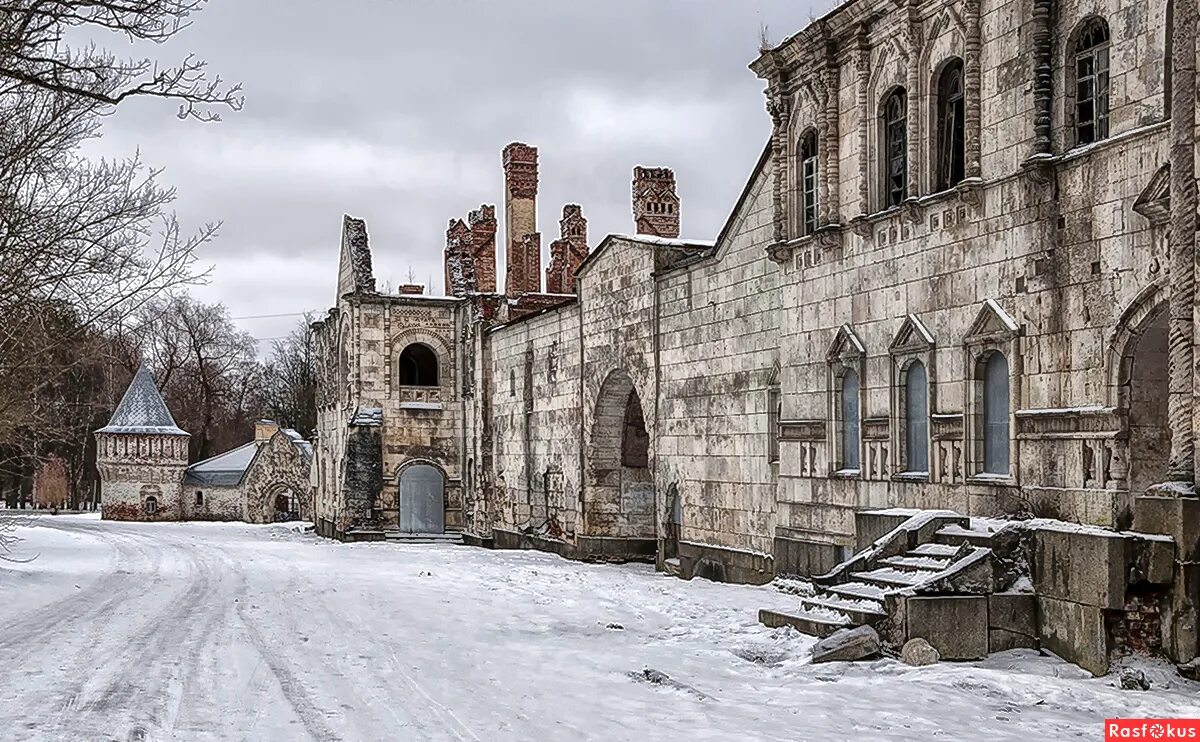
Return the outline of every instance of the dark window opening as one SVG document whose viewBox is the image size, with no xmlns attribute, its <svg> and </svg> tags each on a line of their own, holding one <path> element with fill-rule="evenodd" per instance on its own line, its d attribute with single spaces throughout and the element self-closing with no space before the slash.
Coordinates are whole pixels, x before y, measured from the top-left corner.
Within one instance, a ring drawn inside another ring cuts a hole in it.
<svg viewBox="0 0 1200 742">
<path fill-rule="evenodd" d="M 158 509 L 157 497 L 151 496 L 146 498 L 145 503 L 145 510 L 146 514 L 151 515 L 155 514 Z"/>
<path fill-rule="evenodd" d="M 907 99 L 905 90 L 900 88 L 888 95 L 883 104 L 883 161 L 885 166 L 884 201 L 884 208 L 898 206 L 903 202 L 907 194 L 908 165 L 907 156 Z"/>
<path fill-rule="evenodd" d="M 962 61 L 956 59 L 945 66 L 938 80 L 938 131 L 937 190 L 944 190 L 953 187 L 965 178 L 965 111 L 963 69 Z"/>
<path fill-rule="evenodd" d="M 1075 86 L 1075 133 L 1077 145 L 1089 144 L 1108 137 L 1109 103 L 1109 33 L 1107 25 L 1103 19 L 1093 18 L 1080 30 L 1074 54 Z"/>
<path fill-rule="evenodd" d="M 400 384 L 404 386 L 438 386 L 438 361 L 436 353 L 428 346 L 419 343 L 415 343 L 406 347 L 402 352 L 399 359 Z"/>
<path fill-rule="evenodd" d="M 802 209 L 802 223 L 804 235 L 811 235 L 816 231 L 818 224 L 818 156 L 816 132 L 810 129 L 802 137 L 800 149 Z"/>
<path fill-rule="evenodd" d="M 195 504 L 198 506 L 202 506 L 204 502 L 204 497 L 202 491 L 197 491 L 195 495 Z"/>
</svg>

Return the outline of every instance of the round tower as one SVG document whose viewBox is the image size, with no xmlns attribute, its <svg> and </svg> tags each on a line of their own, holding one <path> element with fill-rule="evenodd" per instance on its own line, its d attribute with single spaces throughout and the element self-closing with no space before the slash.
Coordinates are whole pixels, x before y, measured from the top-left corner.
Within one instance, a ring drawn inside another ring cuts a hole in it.
<svg viewBox="0 0 1200 742">
<path fill-rule="evenodd" d="M 101 518 L 117 520 L 182 520 L 182 479 L 187 466 L 189 434 L 177 426 L 148 370 L 143 365 L 138 370 L 107 426 L 96 431 L 97 445 L 97 464 L 101 479 Z"/>
</svg>

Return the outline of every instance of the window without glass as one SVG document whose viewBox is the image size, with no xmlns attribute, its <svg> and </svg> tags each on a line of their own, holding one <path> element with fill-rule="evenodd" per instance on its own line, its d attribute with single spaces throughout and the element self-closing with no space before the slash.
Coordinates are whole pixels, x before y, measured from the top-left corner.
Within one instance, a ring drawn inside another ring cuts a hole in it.
<svg viewBox="0 0 1200 742">
<path fill-rule="evenodd" d="M 961 60 L 955 59 L 945 65 L 938 80 L 937 178 L 936 185 L 937 190 L 944 190 L 953 187 L 963 180 L 965 173 L 965 142 L 964 137 L 965 121 L 963 65 Z"/>
<path fill-rule="evenodd" d="M 779 462 L 779 439 L 781 412 L 781 396 L 779 387 L 771 387 L 768 391 L 768 457 L 770 462 Z"/>
<path fill-rule="evenodd" d="M 847 370 L 842 376 L 840 405 L 841 423 L 841 469 L 846 470 L 856 470 L 860 468 L 859 452 L 860 428 L 859 414 L 860 384 L 858 373 L 853 370 Z"/>
<path fill-rule="evenodd" d="M 1075 128 L 1076 144 L 1081 145 L 1098 141 L 1108 136 L 1109 103 L 1109 31 L 1106 22 L 1100 18 L 1089 19 L 1079 32 L 1074 53 L 1075 95 Z"/>
<path fill-rule="evenodd" d="M 438 386 L 438 362 L 436 354 L 429 346 L 417 342 L 406 347 L 402 352 L 399 359 L 400 384 L 404 386 Z"/>
<path fill-rule="evenodd" d="M 884 208 L 897 206 L 905 200 L 908 174 L 907 149 L 907 98 L 904 88 L 898 88 L 886 97 L 883 104 L 883 161 L 885 169 L 884 176 Z"/>
<path fill-rule="evenodd" d="M 803 235 L 811 235 L 816 231 L 818 224 L 818 178 L 817 139 L 815 130 L 809 129 L 801 138 L 800 159 Z"/>
<path fill-rule="evenodd" d="M 908 368 L 905 374 L 904 442 L 906 459 L 906 472 L 928 473 L 928 417 L 927 413 L 928 383 L 926 369 L 920 361 L 914 361 Z"/>
<path fill-rule="evenodd" d="M 1009 427 L 1010 405 L 1009 370 L 1007 358 L 1001 352 L 992 352 L 986 361 L 983 374 L 983 435 L 984 451 L 983 472 L 989 474 L 1008 475 L 1010 470 L 1009 453 Z"/>
</svg>

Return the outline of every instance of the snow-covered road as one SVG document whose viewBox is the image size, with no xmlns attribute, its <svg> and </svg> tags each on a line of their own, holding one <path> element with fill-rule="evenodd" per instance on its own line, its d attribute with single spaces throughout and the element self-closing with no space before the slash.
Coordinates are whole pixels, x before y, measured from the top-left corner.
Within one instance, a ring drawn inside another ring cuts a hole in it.
<svg viewBox="0 0 1200 742">
<path fill-rule="evenodd" d="M 1102 739 L 1101 720 L 1107 716 L 1200 717 L 1198 686 L 1152 671 L 1158 689 L 1148 692 L 1120 691 L 1111 678 L 1097 680 L 1053 658 L 1009 653 L 978 664 L 911 668 L 895 661 L 812 666 L 807 661 L 810 638 L 756 624 L 757 608 L 792 606 L 794 599 L 773 589 L 668 579 L 643 566 L 589 566 L 538 553 L 498 552 L 446 545 L 338 544 L 277 527 L 218 524 L 119 524 L 82 516 L 43 517 L 25 531 L 17 556 L 38 554 L 34 562 L 0 567 L 0 739 L 25 740 L 824 740 L 979 740 Z M 684 686 L 645 682 L 644 668 L 659 670 Z"/>
</svg>

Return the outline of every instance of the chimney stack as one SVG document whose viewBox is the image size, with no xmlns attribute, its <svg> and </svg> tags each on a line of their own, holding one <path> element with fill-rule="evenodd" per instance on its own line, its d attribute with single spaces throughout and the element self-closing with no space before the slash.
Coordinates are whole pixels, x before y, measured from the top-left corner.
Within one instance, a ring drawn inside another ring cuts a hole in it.
<svg viewBox="0 0 1200 742">
<path fill-rule="evenodd" d="M 574 204 L 568 204 L 563 207 L 562 219 L 560 221 L 560 238 L 550 244 L 551 263 L 546 276 L 546 293 L 560 293 L 567 294 L 575 292 L 575 273 L 588 254 L 587 233 L 587 221 L 582 212 L 581 206 Z"/>
<path fill-rule="evenodd" d="M 538 171 L 537 148 L 516 141 L 503 149 L 503 163 L 505 174 L 506 260 L 506 293 L 510 296 L 539 292 L 541 287 L 540 246 L 540 236 L 537 232 L 536 213 L 536 200 L 538 185 Z"/>
<path fill-rule="evenodd" d="M 487 293 L 496 292 L 496 250 L 495 237 L 497 229 L 497 221 L 495 215 L 495 206 L 484 204 L 477 210 L 470 211 L 468 221 L 471 233 L 471 253 L 474 259 L 474 268 L 476 280 L 476 291 Z"/>
<path fill-rule="evenodd" d="M 636 233 L 672 239 L 678 238 L 680 233 L 680 202 L 676 190 L 675 175 L 671 169 L 658 167 L 651 168 L 638 166 L 634 168 L 632 190 L 633 211 Z"/>
<path fill-rule="evenodd" d="M 476 290 L 477 276 L 471 249 L 472 232 L 461 219 L 451 219 L 446 235 L 446 246 L 444 254 L 445 286 L 445 295 L 460 297 Z"/>
</svg>

